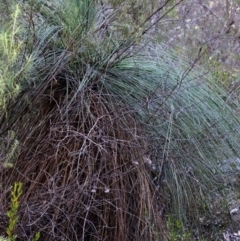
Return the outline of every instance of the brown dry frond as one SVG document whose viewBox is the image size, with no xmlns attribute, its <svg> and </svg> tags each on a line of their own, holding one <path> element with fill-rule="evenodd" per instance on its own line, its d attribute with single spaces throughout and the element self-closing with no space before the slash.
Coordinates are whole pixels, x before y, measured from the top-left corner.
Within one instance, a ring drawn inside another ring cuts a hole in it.
<svg viewBox="0 0 240 241">
<path fill-rule="evenodd" d="M 24 189 L 19 212 L 19 225 L 17 229 L 18 240 L 25 240 L 33 235 L 37 231 L 41 232 L 41 240 L 87 240 L 91 241 L 100 240 L 118 241 L 129 240 L 154 240 L 163 226 L 158 213 L 155 201 L 155 191 L 152 186 L 144 159 L 145 144 L 140 137 L 144 130 L 139 134 L 139 128 L 129 113 L 130 111 L 119 101 L 118 108 L 112 105 L 112 98 L 117 98 L 106 93 L 99 93 L 87 87 L 80 91 L 69 91 L 68 96 L 59 81 L 54 93 L 50 88 L 38 97 L 33 95 L 28 103 L 19 108 L 18 102 L 11 108 L 13 112 L 17 110 L 21 113 L 16 119 L 13 129 L 19 142 L 21 151 L 12 169 L 4 169 L 1 182 L 5 190 L 11 187 L 16 180 L 23 182 Z M 1 207 L 1 211 L 6 211 L 9 203 L 5 201 Z M 8 193 L 1 193 L 1 199 L 8 200 Z M 1 234 L 5 227 L 6 223 L 1 223 Z M 18 101 L 23 98 L 23 94 Z M 7 123 L 5 123 L 7 132 Z"/>
</svg>

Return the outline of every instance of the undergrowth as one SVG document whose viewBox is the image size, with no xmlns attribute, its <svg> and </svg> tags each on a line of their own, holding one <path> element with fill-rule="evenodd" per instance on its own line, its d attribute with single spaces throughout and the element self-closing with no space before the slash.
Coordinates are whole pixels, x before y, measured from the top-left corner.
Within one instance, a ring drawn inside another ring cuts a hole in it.
<svg viewBox="0 0 240 241">
<path fill-rule="evenodd" d="M 7 211 L 7 215 L 9 220 L 9 222 L 8 226 L 6 230 L 7 237 L 0 236 L 0 241 L 15 241 L 17 238 L 17 236 L 15 232 L 15 229 L 19 219 L 18 216 L 19 204 L 20 198 L 22 194 L 22 183 L 20 182 L 15 182 L 11 191 L 11 205 L 9 211 Z M 31 240 L 32 241 L 38 241 L 40 237 L 40 232 L 37 232 Z"/>
<path fill-rule="evenodd" d="M 9 226 L 4 221 L 0 223 L 1 234 L 7 229 L 11 238 L 31 238 L 36 230 L 40 230 L 44 241 L 59 240 L 97 240 L 120 241 L 124 240 L 143 241 L 155 241 L 156 232 L 162 240 L 167 240 L 166 229 L 163 220 L 163 215 L 168 214 L 179 221 L 169 220 L 167 224 L 172 239 L 190 239 L 186 227 L 197 225 L 202 211 L 200 202 L 206 203 L 213 194 L 220 195 L 224 185 L 219 164 L 223 160 L 239 156 L 240 124 L 230 105 L 222 98 L 227 92 L 216 84 L 209 72 L 182 56 L 167 44 L 154 42 L 147 34 L 151 17 L 147 18 L 136 31 L 131 28 L 127 34 L 114 17 L 121 9 L 121 3 L 117 3 L 109 9 L 109 4 L 96 5 L 94 1 L 67 1 L 61 0 L 39 6 L 35 1 L 20 5 L 11 4 L 11 17 L 0 27 L 1 41 L 0 69 L 2 90 L 0 94 L 1 103 L 0 118 L 1 157 L 1 180 L 3 189 L 0 199 L 8 200 L 8 190 L 17 181 L 23 183 L 24 190 L 21 195 L 20 189 L 15 187 L 12 209 L 8 214 L 11 220 Z M 0 207 L 3 211 L 8 204 L 6 200 Z M 2 168 L 7 163 L 13 168 Z M 160 14 L 164 7 L 159 7 Z"/>
</svg>

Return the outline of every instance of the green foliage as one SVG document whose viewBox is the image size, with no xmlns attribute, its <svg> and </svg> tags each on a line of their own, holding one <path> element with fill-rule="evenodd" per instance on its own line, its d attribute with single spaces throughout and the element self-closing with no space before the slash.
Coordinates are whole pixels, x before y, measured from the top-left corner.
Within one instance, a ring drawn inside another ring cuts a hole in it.
<svg viewBox="0 0 240 241">
<path fill-rule="evenodd" d="M 230 108 L 221 97 L 226 91 L 216 86 L 212 78 L 202 69 L 195 66 L 189 69 L 183 57 L 178 55 L 167 46 L 148 46 L 148 54 L 141 54 L 131 59 L 127 59 L 109 69 L 103 84 L 108 91 L 121 99 L 124 103 L 130 107 L 135 115 L 136 120 L 145 125 L 151 138 L 145 137 L 152 149 L 151 161 L 155 164 L 156 170 L 164 195 L 169 202 L 171 211 L 184 225 L 196 222 L 199 215 L 199 200 L 203 200 L 214 192 L 218 193 L 223 183 L 219 167 L 220 161 L 230 157 L 234 158 L 239 155 L 239 121 Z"/>
<path fill-rule="evenodd" d="M 82 46 L 84 43 L 91 42 L 91 39 L 86 39 L 86 37 L 93 26 L 94 21 L 96 17 L 96 0 L 72 0 L 70 1 L 54 1 L 49 5 L 43 5 L 39 8 L 33 5 L 33 7 L 37 10 L 41 17 L 40 19 L 36 20 L 36 26 L 41 28 L 46 27 L 50 30 L 55 26 L 55 37 L 54 37 L 56 45 L 62 48 L 69 48 L 72 50 L 76 48 L 79 43 L 78 48 Z M 43 26 L 40 25 L 43 24 Z"/>
<path fill-rule="evenodd" d="M 175 219 L 171 216 L 169 215 L 167 219 L 167 224 L 166 222 L 169 237 L 169 241 L 191 241 L 192 239 L 192 234 L 186 231 L 183 225 L 180 220 Z"/>
<path fill-rule="evenodd" d="M 16 137 L 14 131 L 8 131 L 8 134 L 6 138 L 8 140 L 2 141 L 1 145 L 1 151 L 3 154 L 5 149 L 5 160 L 3 164 L 3 167 L 9 168 L 13 167 L 13 164 L 15 160 L 20 152 L 20 147 L 19 142 Z"/>
<path fill-rule="evenodd" d="M 9 239 L 4 237 L 0 236 L 0 241 L 11 241 Z"/>
<path fill-rule="evenodd" d="M 10 209 L 7 213 L 7 215 L 9 219 L 9 225 L 6 231 L 9 240 L 11 241 L 15 241 L 16 239 L 16 235 L 14 234 L 14 230 L 16 225 L 18 221 L 18 217 L 17 213 L 19 208 L 19 201 L 20 197 L 22 194 L 22 183 L 20 182 L 15 182 L 11 191 L 11 205 Z"/>
<path fill-rule="evenodd" d="M 39 230 L 34 236 L 31 241 L 38 241 L 40 239 L 40 235 L 41 237 Z"/>
<path fill-rule="evenodd" d="M 15 66 L 17 60 L 19 56 L 20 50 L 22 45 L 21 41 L 20 43 L 16 40 L 16 36 L 19 31 L 17 20 L 18 17 L 20 13 L 20 9 L 18 5 L 17 4 L 15 12 L 12 15 L 12 29 L 9 31 L 1 29 L 0 36 L 0 50 L 1 56 L 0 54 L 1 59 L 0 66 L 1 64 L 0 77 L 0 85 L 1 89 L 0 96 L 0 103 L 2 107 L 6 105 L 6 90 L 10 90 L 7 94 L 12 94 L 12 96 L 16 96 L 16 94 L 20 92 L 19 91 L 20 86 L 14 81 L 16 77 L 15 78 L 16 73 Z"/>
<path fill-rule="evenodd" d="M 22 27 L 21 23 L 19 20 L 21 13 L 21 7 L 17 4 L 10 5 L 12 8 L 11 17 L 8 22 L 0 26 L 0 108 L 5 109 L 7 104 L 9 100 L 16 97 L 19 93 L 21 84 L 20 79 L 27 77 L 26 74 L 31 67 L 31 57 L 26 55 L 22 56 L 24 46 L 24 42 L 21 37 Z"/>
<path fill-rule="evenodd" d="M 10 209 L 7 213 L 7 215 L 9 219 L 9 224 L 7 229 L 6 232 L 8 236 L 7 238 L 3 237 L 0 236 L 0 241 L 15 241 L 17 237 L 14 233 L 15 228 L 18 222 L 18 217 L 17 213 L 19 209 L 19 201 L 22 194 L 22 183 L 20 182 L 15 182 L 11 191 L 11 205 Z M 37 232 L 32 239 L 32 241 L 38 241 L 40 237 L 40 232 Z"/>
<path fill-rule="evenodd" d="M 224 68 L 224 65 L 216 60 L 212 58 L 210 58 L 208 65 L 209 66 L 205 66 L 206 68 L 208 67 L 211 72 L 212 75 L 214 80 L 217 84 L 219 86 L 221 86 L 227 90 L 229 90 L 229 88 L 231 85 L 231 83 L 235 81 L 238 75 L 237 71 L 233 71 L 235 70 L 231 69 Z"/>
</svg>

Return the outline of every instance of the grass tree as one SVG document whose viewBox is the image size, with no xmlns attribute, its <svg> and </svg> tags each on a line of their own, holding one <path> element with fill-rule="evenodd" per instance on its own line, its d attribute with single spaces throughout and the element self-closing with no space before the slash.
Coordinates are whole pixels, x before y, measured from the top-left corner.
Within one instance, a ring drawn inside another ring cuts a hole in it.
<svg viewBox="0 0 240 241">
<path fill-rule="evenodd" d="M 0 28 L 0 48 L 1 114 L 0 118 L 1 156 L 1 213 L 6 213 L 9 203 L 9 190 L 15 181 L 23 182 L 23 191 L 18 212 L 19 222 L 15 230 L 20 240 L 29 239 L 38 231 L 42 234 L 40 240 L 145 240 L 168 240 L 162 214 L 168 213 L 182 221 L 186 225 L 192 222 L 197 223 L 201 206 L 197 200 L 204 201 L 213 191 L 217 192 L 220 187 L 220 175 L 217 164 L 221 160 L 238 156 L 239 122 L 228 105 L 223 100 L 224 91 L 214 85 L 209 75 L 182 56 L 177 55 L 170 47 L 161 43 L 149 42 L 147 37 L 139 38 L 149 30 L 148 17 L 137 26 L 138 30 L 127 27 L 127 34 L 123 31 L 127 25 L 120 24 L 114 17 L 121 9 L 121 3 L 106 3 L 94 1 L 63 1 L 40 3 L 36 1 L 23 2 L 16 5 L 9 2 L 1 1 L 5 9 L 0 15 L 2 24 Z M 0 223 L 0 229 L 3 235 L 8 221 L 3 217 Z M 12 13 L 10 18 L 4 14 L 8 11 Z"/>
</svg>

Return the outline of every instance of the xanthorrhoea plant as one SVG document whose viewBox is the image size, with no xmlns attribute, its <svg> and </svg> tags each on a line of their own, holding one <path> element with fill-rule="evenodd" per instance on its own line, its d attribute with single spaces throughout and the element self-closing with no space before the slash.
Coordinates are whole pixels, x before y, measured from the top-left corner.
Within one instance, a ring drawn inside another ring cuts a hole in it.
<svg viewBox="0 0 240 241">
<path fill-rule="evenodd" d="M 7 115 L 1 115 L 1 135 L 3 147 L 10 148 L 8 134 L 13 132 L 20 149 L 11 169 L 1 171 L 2 185 L 7 189 L 16 181 L 22 181 L 25 188 L 20 209 L 21 228 L 17 234 L 21 237 L 40 230 L 43 234 L 44 240 L 62 239 L 71 240 L 150 240 L 165 240 L 164 228 L 158 211 L 165 205 L 171 206 L 170 211 L 185 223 L 199 219 L 190 210 L 199 208 L 194 194 L 203 200 L 209 192 L 219 187 L 218 179 L 217 161 L 227 158 L 238 156 L 239 122 L 229 107 L 220 97 L 221 88 L 215 93 L 216 88 L 204 72 L 177 54 L 168 46 L 150 43 L 134 45 L 133 38 L 116 38 L 121 32 L 113 33 L 114 29 L 108 28 L 98 23 L 105 20 L 100 17 L 94 1 L 57 1 L 47 5 L 38 5 L 32 0 L 32 4 L 20 5 L 24 14 L 20 15 L 21 32 L 18 43 L 24 44 L 19 53 L 21 66 L 26 66 L 30 58 L 31 68 L 25 68 L 27 75 L 18 75 L 19 92 L 14 98 L 9 98 L 5 108 Z M 150 172 L 154 170 L 156 176 L 155 183 L 159 188 L 160 199 L 156 197 Z M 7 196 L 3 191 L 2 200 Z M 129 50 L 132 45 L 134 50 Z"/>
<path fill-rule="evenodd" d="M 113 66 L 121 59 L 116 55 L 119 45 L 114 46 L 112 42 L 108 41 L 111 46 L 101 47 L 100 43 L 97 38 L 96 28 L 92 28 L 90 19 L 86 22 L 78 6 L 66 1 L 58 2 L 53 9 L 44 5 L 39 9 L 32 1 L 32 5 L 21 5 L 23 12 L 29 14 L 20 16 L 23 31 L 28 34 L 21 33 L 19 41 L 24 43 L 18 56 L 31 56 L 31 71 L 27 77 L 19 76 L 20 92 L 13 98 L 9 98 L 4 111 L 1 117 L 1 127 L 2 149 L 9 149 L 1 154 L 12 152 L 9 147 L 17 141 L 20 151 L 12 162 L 13 169 L 1 169 L 2 185 L 7 189 L 17 180 L 22 181 L 24 188 L 19 211 L 19 221 L 16 231 L 18 238 L 29 237 L 40 230 L 42 237 L 46 240 L 60 239 L 73 240 L 153 240 L 159 236 L 164 240 L 166 236 L 162 231 L 163 227 L 160 216 L 155 214 L 156 202 L 154 195 L 155 192 L 144 164 L 144 159 L 141 154 L 144 147 L 144 141 L 136 135 L 139 131 L 129 108 L 121 100 L 119 96 L 109 93 L 101 82 L 108 71 L 108 65 Z M 91 2 L 86 8 L 85 14 L 90 13 Z M 5 232 L 6 224 L 2 223 L 1 232 Z M 8 133 L 14 133 L 14 137 L 9 140 Z M 7 200 L 4 191 L 1 200 Z M 0 206 L 4 210 L 8 204 Z M 19 61 L 25 63 L 25 57 Z M 78 16 L 83 17 L 73 22 Z"/>
<path fill-rule="evenodd" d="M 221 175 L 219 171 L 221 161 L 239 156 L 238 144 L 239 136 L 239 121 L 231 109 L 224 101 L 221 96 L 225 94 L 223 90 L 214 85 L 210 75 L 193 64 L 189 64 L 187 60 L 179 56 L 167 46 L 162 45 L 148 46 L 148 53 L 144 52 L 131 58 L 123 61 L 110 70 L 103 81 L 107 91 L 124 97 L 120 100 L 127 104 L 135 115 L 136 120 L 145 127 L 145 137 L 150 149 L 147 153 L 152 160 L 152 164 L 163 190 L 168 190 L 164 195 L 169 199 L 175 215 L 184 222 L 193 219 L 199 219 L 198 207 L 203 212 L 199 204 L 204 201 L 204 205 L 208 205 L 207 197 L 211 197 L 221 189 Z M 112 81 L 118 78 L 122 81 Z"/>
</svg>

